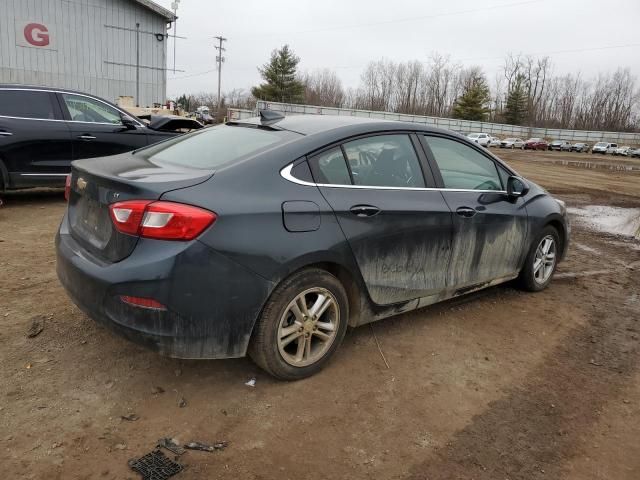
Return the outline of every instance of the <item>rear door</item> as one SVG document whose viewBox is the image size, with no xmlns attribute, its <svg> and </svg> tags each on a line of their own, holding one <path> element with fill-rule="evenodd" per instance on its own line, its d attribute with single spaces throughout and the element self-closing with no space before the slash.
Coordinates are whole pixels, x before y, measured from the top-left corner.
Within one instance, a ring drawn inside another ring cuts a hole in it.
<svg viewBox="0 0 640 480">
<path fill-rule="evenodd" d="M 4 165 L 9 175 L 8 181 L 10 187 L 20 187 L 44 185 L 64 185 L 64 178 L 69 171 L 72 158 L 72 149 L 70 131 L 62 118 L 60 110 L 55 98 L 55 94 L 47 91 L 37 90 L 2 88 L 0 92 L 0 160 Z"/>
<path fill-rule="evenodd" d="M 309 159 L 315 181 L 334 211 L 353 252 L 371 299 L 377 304 L 391 304 L 438 294 L 446 287 L 446 275 L 451 245 L 452 224 L 451 213 L 439 191 L 427 188 L 434 186 L 434 180 L 422 152 L 416 149 L 418 138 L 407 133 L 390 133 L 362 137 L 328 149 Z"/>
<path fill-rule="evenodd" d="M 455 290 L 482 285 L 493 280 L 517 275 L 525 249 L 528 224 L 525 198 L 512 199 L 506 195 L 506 183 L 509 172 L 483 152 L 453 138 L 431 135 L 423 135 L 424 145 L 433 167 L 437 183 L 442 189 L 442 194 L 453 214 L 453 236 L 452 253 L 447 282 L 448 287 Z"/>
<path fill-rule="evenodd" d="M 73 138 L 73 153 L 74 159 L 80 159 L 107 156 L 126 152 L 148 145 L 147 130 L 142 124 L 131 128 L 125 126 L 122 122 L 123 113 L 107 103 L 95 98 L 80 94 L 64 93 L 58 93 L 60 103 Z"/>
</svg>

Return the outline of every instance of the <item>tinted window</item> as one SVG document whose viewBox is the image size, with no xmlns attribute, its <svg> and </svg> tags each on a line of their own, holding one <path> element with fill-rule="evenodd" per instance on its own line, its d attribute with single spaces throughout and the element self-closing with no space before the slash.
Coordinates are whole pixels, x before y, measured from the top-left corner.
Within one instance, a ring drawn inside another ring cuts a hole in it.
<svg viewBox="0 0 640 480">
<path fill-rule="evenodd" d="M 326 184 L 351 185 L 351 181 L 346 163 L 342 151 L 339 147 L 335 147 L 312 158 L 310 162 L 314 177 L 317 183 Z"/>
<path fill-rule="evenodd" d="M 343 144 L 352 173 L 355 185 L 370 186 L 405 187 L 425 187 L 424 180 L 417 156 L 410 139 L 407 135 L 381 135 L 364 138 Z"/>
<path fill-rule="evenodd" d="M 51 100 L 51 96 L 48 92 L 19 90 L 0 90 L 0 115 L 5 116 L 38 119 L 55 119 L 54 107 Z"/>
<path fill-rule="evenodd" d="M 302 181 L 312 183 L 314 182 L 308 163 L 304 161 L 292 168 L 291 175 L 295 178 Z"/>
<path fill-rule="evenodd" d="M 442 176 L 445 188 L 480 190 L 502 190 L 501 182 L 494 162 L 472 148 L 457 141 L 438 137 L 426 137 L 429 146 Z"/>
<path fill-rule="evenodd" d="M 290 132 L 271 131 L 254 128 L 220 125 L 199 130 L 194 133 L 183 136 L 146 148 L 137 151 L 136 154 L 146 156 L 150 161 L 165 162 L 196 168 L 210 169 L 225 164 L 239 160 L 282 142 L 289 138 L 299 136 Z"/>
<path fill-rule="evenodd" d="M 104 103 L 88 97 L 70 94 L 62 94 L 63 99 L 69 112 L 72 121 L 96 123 L 121 124 L 121 115 L 119 111 Z"/>
</svg>

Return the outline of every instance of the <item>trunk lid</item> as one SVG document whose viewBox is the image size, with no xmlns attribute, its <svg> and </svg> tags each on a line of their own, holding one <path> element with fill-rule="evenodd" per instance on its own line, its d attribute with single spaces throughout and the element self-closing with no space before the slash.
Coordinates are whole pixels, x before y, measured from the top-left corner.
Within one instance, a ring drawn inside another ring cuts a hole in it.
<svg viewBox="0 0 640 480">
<path fill-rule="evenodd" d="M 119 261 L 130 255 L 137 243 L 139 237 L 122 233 L 115 229 L 109 211 L 110 204 L 126 200 L 136 199 L 157 200 L 166 192 L 192 186 L 205 181 L 213 176 L 213 170 L 195 169 L 177 165 L 152 162 L 143 156 L 127 153 L 111 157 L 98 158 L 73 162 L 68 211 L 70 231 L 75 240 L 94 256 L 103 261 L 111 263 Z"/>
</svg>

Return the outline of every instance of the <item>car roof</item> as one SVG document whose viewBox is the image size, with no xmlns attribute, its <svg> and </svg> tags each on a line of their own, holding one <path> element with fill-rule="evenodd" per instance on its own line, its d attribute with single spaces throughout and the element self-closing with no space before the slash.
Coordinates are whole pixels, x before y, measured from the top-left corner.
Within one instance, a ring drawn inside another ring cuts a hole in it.
<svg viewBox="0 0 640 480">
<path fill-rule="evenodd" d="M 91 94 L 84 92 L 71 89 L 56 87 L 52 87 L 39 85 L 17 84 L 0 84 L 0 89 L 16 89 L 31 90 L 50 91 L 68 93 L 72 93 L 76 94 L 93 96 L 97 98 L 102 98 Z"/>
<path fill-rule="evenodd" d="M 332 115 L 290 115 L 274 122 L 262 123 L 260 117 L 254 117 L 241 120 L 234 120 L 226 123 L 237 125 L 246 125 L 265 126 L 269 128 L 286 130 L 305 135 L 317 134 L 345 127 L 364 131 L 387 130 L 409 130 L 459 135 L 454 132 L 417 123 L 352 116 Z"/>
</svg>

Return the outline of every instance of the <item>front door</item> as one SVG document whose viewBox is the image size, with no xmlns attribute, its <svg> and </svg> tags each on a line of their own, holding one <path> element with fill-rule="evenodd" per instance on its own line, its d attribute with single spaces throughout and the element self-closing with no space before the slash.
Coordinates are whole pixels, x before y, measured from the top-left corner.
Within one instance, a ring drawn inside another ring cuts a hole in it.
<svg viewBox="0 0 640 480">
<path fill-rule="evenodd" d="M 73 139 L 73 153 L 74 159 L 92 158 L 113 155 L 133 150 L 147 145 L 148 141 L 145 126 L 127 127 L 122 123 L 122 113 L 107 103 L 89 96 L 66 93 L 60 93 L 59 96 L 62 107 L 66 110 L 67 120 Z"/>
<path fill-rule="evenodd" d="M 352 250 L 372 301 L 377 304 L 386 305 L 439 294 L 446 288 L 446 275 L 450 252 L 452 227 L 451 213 L 439 191 L 425 189 L 433 180 L 429 170 L 425 177 L 421 163 L 414 147 L 417 141 L 406 134 L 386 134 L 361 138 L 327 150 L 309 159 L 312 171 L 321 191 L 333 209 Z"/>
<path fill-rule="evenodd" d="M 487 155 L 455 139 L 436 136 L 425 136 L 427 152 L 434 162 L 436 178 L 443 188 L 442 194 L 453 214 L 453 247 L 447 282 L 449 288 L 455 290 L 468 287 L 480 286 L 494 280 L 517 275 L 525 249 L 528 221 L 524 198 L 513 199 L 506 196 L 506 180 L 510 173 Z"/>
<path fill-rule="evenodd" d="M 4 165 L 9 178 L 5 179 L 11 187 L 26 187 L 44 185 L 51 186 L 64 185 L 65 177 L 69 173 L 72 156 L 72 148 L 70 131 L 65 123 L 53 93 L 47 91 L 12 88 L 1 88 L 0 93 L 0 160 Z"/>
</svg>

